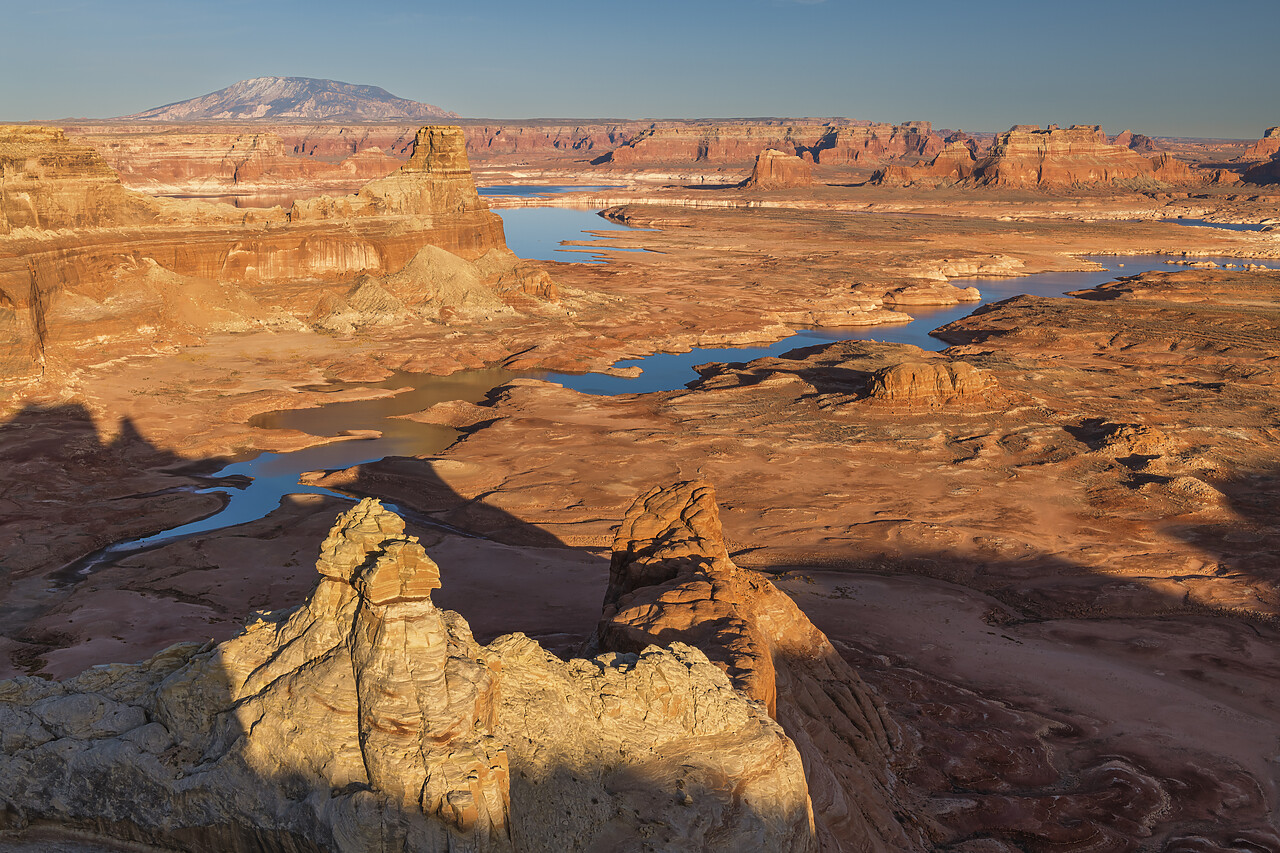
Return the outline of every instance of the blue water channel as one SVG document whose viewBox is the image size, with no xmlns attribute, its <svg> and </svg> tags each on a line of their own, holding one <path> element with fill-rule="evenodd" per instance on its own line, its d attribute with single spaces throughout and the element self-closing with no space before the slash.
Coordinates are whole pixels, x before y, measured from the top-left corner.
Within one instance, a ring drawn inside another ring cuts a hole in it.
<svg viewBox="0 0 1280 853">
<path fill-rule="evenodd" d="M 862 340 L 911 344 L 927 350 L 940 351 L 949 345 L 929 334 L 936 328 L 969 315 L 976 307 L 1023 294 L 1059 298 L 1069 291 L 1085 289 L 1125 276 L 1153 270 L 1173 271 L 1184 268 L 1166 263 L 1173 258 L 1161 255 L 1095 256 L 1086 258 L 1104 266 L 1102 270 L 1075 272 L 1048 272 L 1013 278 L 979 278 L 951 279 L 956 287 L 977 287 L 982 296 L 981 302 L 942 307 L 911 307 L 907 312 L 915 319 L 909 324 L 840 328 L 800 329 L 788 337 L 767 345 L 730 348 L 699 348 L 683 353 L 660 353 L 637 359 L 618 361 L 616 367 L 639 366 L 643 372 L 635 379 L 601 374 L 547 374 L 547 379 L 584 393 L 603 395 L 642 393 L 680 388 L 698 377 L 693 366 L 710 362 L 744 362 L 767 356 L 777 356 L 794 349 L 844 340 Z M 1240 264 L 1240 259 L 1228 257 L 1197 257 L 1192 260 Z M 1280 268 L 1275 261 L 1248 261 L 1270 268 Z"/>
<path fill-rule="evenodd" d="M 238 460 L 207 477 L 208 487 L 181 487 L 181 491 L 222 494 L 227 501 L 223 509 L 206 518 L 140 538 L 116 543 L 64 567 L 59 582 L 71 583 L 126 556 L 178 540 L 260 519 L 276 509 L 288 494 L 317 494 L 350 500 L 350 495 L 298 482 L 304 471 L 337 470 L 394 456 L 433 455 L 446 449 L 461 434 L 452 428 L 399 418 L 451 399 L 481 403 L 492 390 L 518 376 L 547 379 L 583 393 L 600 395 L 644 393 L 677 389 L 698 378 L 692 366 L 709 362 L 745 362 L 759 357 L 781 355 L 793 349 L 844 340 L 868 340 L 911 344 L 934 351 L 947 346 L 928 332 L 971 313 L 978 306 L 1024 293 L 1052 297 L 1149 270 L 1177 270 L 1167 256 L 1092 257 L 1106 269 L 1082 272 L 1052 272 L 1007 279 L 953 279 L 957 287 L 977 286 L 983 301 L 950 307 L 910 309 L 915 321 L 904 325 L 796 330 L 791 336 L 767 345 L 727 348 L 698 348 L 684 353 L 664 353 L 618 362 L 619 367 L 639 366 L 643 372 L 633 379 L 606 375 L 513 371 L 496 368 L 463 371 L 446 377 L 399 372 L 378 383 L 334 383 L 303 390 L 334 393 L 355 388 L 396 392 L 375 399 L 334 402 L 315 408 L 280 411 L 257 416 L 250 423 L 263 429 L 295 429 L 315 436 L 338 437 L 357 431 L 376 431 L 377 438 L 348 438 L 291 452 L 263 452 L 250 459 Z M 630 230 L 591 211 L 544 207 L 502 209 L 508 244 L 520 257 L 564 260 L 561 240 L 592 239 L 588 231 Z M 1240 263 L 1239 258 L 1195 257 L 1196 262 Z M 395 508 L 421 524 L 435 522 Z M 1252 261 L 1274 269 L 1280 263 Z"/>
</svg>

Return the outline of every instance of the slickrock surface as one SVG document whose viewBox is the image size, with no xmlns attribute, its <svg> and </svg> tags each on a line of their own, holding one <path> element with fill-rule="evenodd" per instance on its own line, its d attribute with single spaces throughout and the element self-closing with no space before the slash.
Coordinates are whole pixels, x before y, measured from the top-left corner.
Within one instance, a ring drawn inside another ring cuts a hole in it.
<svg viewBox="0 0 1280 853">
<path fill-rule="evenodd" d="M 810 186 L 813 182 L 811 168 L 803 159 L 772 149 L 766 149 L 757 156 L 750 176 L 743 184 L 744 188 L 775 189 Z"/>
<path fill-rule="evenodd" d="M 959 850 L 1229 849 L 1239 838 L 1262 850 L 1278 846 L 1275 755 L 1280 722 L 1275 703 L 1280 540 L 1271 511 L 1280 499 L 1275 361 L 1280 352 L 1280 276 L 1273 272 L 1187 270 L 1126 279 L 1067 299 L 1018 298 L 992 306 L 940 333 L 964 345 L 938 355 L 899 345 L 848 342 L 740 364 L 703 365 L 701 380 L 688 390 L 609 398 L 589 397 L 528 380 L 504 388 L 488 420 L 440 460 L 390 460 L 321 479 L 336 487 L 413 502 L 423 483 L 445 481 L 421 507 L 436 518 L 519 548 L 533 526 L 575 546 L 598 546 L 613 538 L 600 508 L 624 509 L 625 490 L 695 476 L 716 481 L 726 553 L 738 567 L 766 569 L 882 699 L 919 753 L 898 775 L 930 802 L 924 811 L 943 828 L 938 844 Z M 642 556 L 613 582 L 652 583 L 618 599 L 626 630 L 685 632 L 694 612 L 721 614 L 729 631 L 750 596 L 717 593 L 716 558 L 684 559 L 713 541 L 690 486 L 688 502 L 654 494 L 650 518 L 621 531 Z M 744 631 L 742 652 L 718 660 L 757 673 L 764 641 Z"/>
<path fill-rule="evenodd" d="M 615 540 L 603 615 L 595 641 L 600 648 L 634 652 L 652 644 L 686 643 L 706 651 L 713 662 L 725 669 L 738 688 L 764 705 L 801 749 L 823 850 L 902 851 L 924 849 L 927 837 L 922 828 L 902 819 L 903 807 L 893 799 L 897 780 L 890 769 L 903 745 L 901 733 L 876 697 L 788 597 L 763 578 L 738 569 L 725 548 L 714 491 L 708 482 L 688 482 L 642 494 L 628 511 Z"/>
<path fill-rule="evenodd" d="M 220 645 L 179 644 L 140 664 L 99 666 L 63 683 L 24 678 L 1 682 L 0 827 L 8 837 L 35 823 L 201 851 L 281 849 L 349 851 L 646 850 L 815 850 L 814 828 L 800 754 L 760 705 L 747 700 L 700 651 L 682 643 L 562 662 L 517 633 L 480 647 L 462 618 L 431 603 L 440 572 L 398 516 L 367 499 L 340 517 L 321 547 L 318 585 L 300 608 L 260 614 L 240 635 Z"/>
</svg>

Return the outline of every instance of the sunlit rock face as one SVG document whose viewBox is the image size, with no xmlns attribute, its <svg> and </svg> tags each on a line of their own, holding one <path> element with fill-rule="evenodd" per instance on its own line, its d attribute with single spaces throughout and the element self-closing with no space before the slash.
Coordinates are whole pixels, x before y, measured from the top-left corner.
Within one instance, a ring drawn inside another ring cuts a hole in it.
<svg viewBox="0 0 1280 853">
<path fill-rule="evenodd" d="M 790 188 L 809 186 L 813 185 L 812 170 L 809 164 L 801 158 L 772 149 L 767 149 L 758 155 L 751 174 L 743 184 L 744 188 L 773 189 Z"/>
<path fill-rule="evenodd" d="M 536 299 L 554 298 L 554 285 L 506 251 L 501 221 L 477 195 L 466 158 L 464 137 L 457 128 L 427 126 L 418 132 L 409 161 L 394 174 L 370 183 L 355 196 L 314 198 L 287 211 L 277 208 L 243 211 L 223 205 L 153 199 L 128 191 L 92 148 L 70 142 L 59 129 L 0 127 L 0 350 L 1 383 L 23 382 L 68 370 L 87 361 L 199 342 L 212 333 L 308 329 L 310 315 L 323 308 L 327 282 L 349 287 L 360 274 L 391 278 L 397 297 L 410 306 L 430 305 L 400 319 L 437 319 L 457 306 L 507 311 L 501 294 L 518 292 Z M 295 292 L 298 281 L 315 283 L 311 301 Z M 451 290 L 438 282 L 460 277 L 470 284 Z"/>
<path fill-rule="evenodd" d="M 1241 155 L 1240 159 L 1246 161 L 1260 161 L 1265 160 L 1280 152 L 1280 127 L 1271 127 L 1266 130 L 1261 138 L 1250 145 L 1248 149 Z"/>
<path fill-rule="evenodd" d="M 1028 188 L 1047 189 L 1098 186 L 1148 186 L 1158 184 L 1188 184 L 1202 181 L 1186 164 L 1163 152 L 1148 158 L 1131 147 L 1133 138 L 1120 144 L 1110 142 L 1099 126 L 1078 125 L 1063 129 L 1053 125 L 1043 130 L 1033 125 L 1018 125 L 998 136 L 990 152 L 980 160 L 974 157 L 971 148 L 957 141 L 938 151 L 930 162 L 921 166 L 891 165 L 877 172 L 872 182 L 895 185 L 963 183 L 973 185 L 1017 189 Z"/>
<path fill-rule="evenodd" d="M 438 568 L 396 515 L 368 498 L 339 518 L 320 549 L 317 587 L 299 608 L 262 615 L 238 636 L 218 646 L 177 645 L 140 664 L 99 666 L 63 683 L 25 677 L 1 683 L 0 826 L 18 829 L 35 820 L 110 837 L 174 844 L 193 851 L 262 850 L 390 851 L 743 850 L 813 851 L 816 839 L 801 754 L 761 704 L 737 689 L 700 649 L 680 643 L 563 662 L 518 633 L 480 647 L 460 615 L 435 607 L 430 593 L 441 585 Z"/>
<path fill-rule="evenodd" d="M 654 126 L 638 133 L 595 162 L 621 166 L 644 166 L 657 164 L 696 163 L 715 165 L 751 163 L 763 148 L 770 148 L 826 165 L 847 166 L 867 161 L 878 162 L 906 156 L 934 156 L 944 144 L 928 122 L 910 122 L 900 125 L 861 123 L 852 125 L 756 123 L 743 122 L 734 124 L 693 126 Z"/>
<path fill-rule="evenodd" d="M 0 127 L 0 235 L 10 234 L 17 229 L 47 230 L 51 229 L 140 224 L 152 220 L 155 215 L 145 198 L 132 194 L 123 187 L 119 178 L 91 147 L 70 142 L 60 128 L 8 125 Z"/>
</svg>

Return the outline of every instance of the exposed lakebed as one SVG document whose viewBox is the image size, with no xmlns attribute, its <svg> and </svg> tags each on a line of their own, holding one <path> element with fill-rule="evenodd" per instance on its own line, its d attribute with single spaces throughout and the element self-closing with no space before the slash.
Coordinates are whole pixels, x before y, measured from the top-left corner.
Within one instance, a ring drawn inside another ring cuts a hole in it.
<svg viewBox="0 0 1280 853">
<path fill-rule="evenodd" d="M 225 495 L 225 508 L 211 516 L 142 538 L 113 544 L 66 567 L 61 578 L 70 582 L 129 554 L 262 518 L 277 508 L 288 494 L 320 494 L 345 499 L 351 496 L 299 482 L 306 471 L 342 469 L 392 456 L 430 455 L 442 452 L 461 434 L 448 426 L 422 423 L 403 417 L 448 400 L 481 403 L 492 390 L 517 377 L 545 379 L 586 394 L 629 394 L 678 389 L 697 378 L 693 366 L 710 362 L 741 362 L 841 340 L 868 340 L 911 344 L 933 351 L 947 346 L 928 333 L 942 325 L 965 316 L 981 305 L 1023 294 L 1053 297 L 1145 271 L 1178 269 L 1162 254 L 1089 258 L 1106 267 L 1100 270 L 1043 273 L 1013 278 L 952 279 L 954 286 L 978 286 L 983 302 L 936 308 L 912 308 L 913 322 L 904 325 L 811 329 L 800 329 L 787 338 L 765 345 L 728 348 L 697 348 L 683 353 L 662 353 L 619 362 L 616 367 L 640 367 L 638 377 L 481 369 L 440 376 L 398 372 L 378 383 L 318 385 L 307 390 L 335 392 L 357 388 L 388 391 L 372 399 L 336 402 L 319 407 L 266 413 L 253 419 L 252 426 L 267 429 L 294 429 L 316 436 L 340 439 L 286 453 L 265 452 L 227 466 L 210 476 L 210 486 L 193 490 Z M 552 207 L 502 209 L 508 244 L 520 257 L 555 260 L 586 260 L 580 253 L 606 250 L 583 247 L 564 248 L 560 243 L 599 239 L 595 232 L 635 230 L 602 218 L 594 211 Z M 1240 261 L 1230 257 L 1196 257 L 1222 265 Z M 378 437 L 344 437 L 356 433 Z"/>
</svg>

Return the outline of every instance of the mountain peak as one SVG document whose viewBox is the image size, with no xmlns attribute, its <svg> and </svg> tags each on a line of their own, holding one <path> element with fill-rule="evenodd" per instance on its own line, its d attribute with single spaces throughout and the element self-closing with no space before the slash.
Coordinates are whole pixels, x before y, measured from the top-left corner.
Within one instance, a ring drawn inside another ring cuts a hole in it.
<svg viewBox="0 0 1280 853">
<path fill-rule="evenodd" d="M 351 84 L 333 80 L 298 77 L 260 77 L 238 82 L 223 89 L 195 98 L 165 105 L 118 118 L 149 121 L 205 121 L 262 119 L 289 120 L 388 120 L 458 118 L 456 114 L 431 105 L 397 97 L 377 86 Z"/>
</svg>

